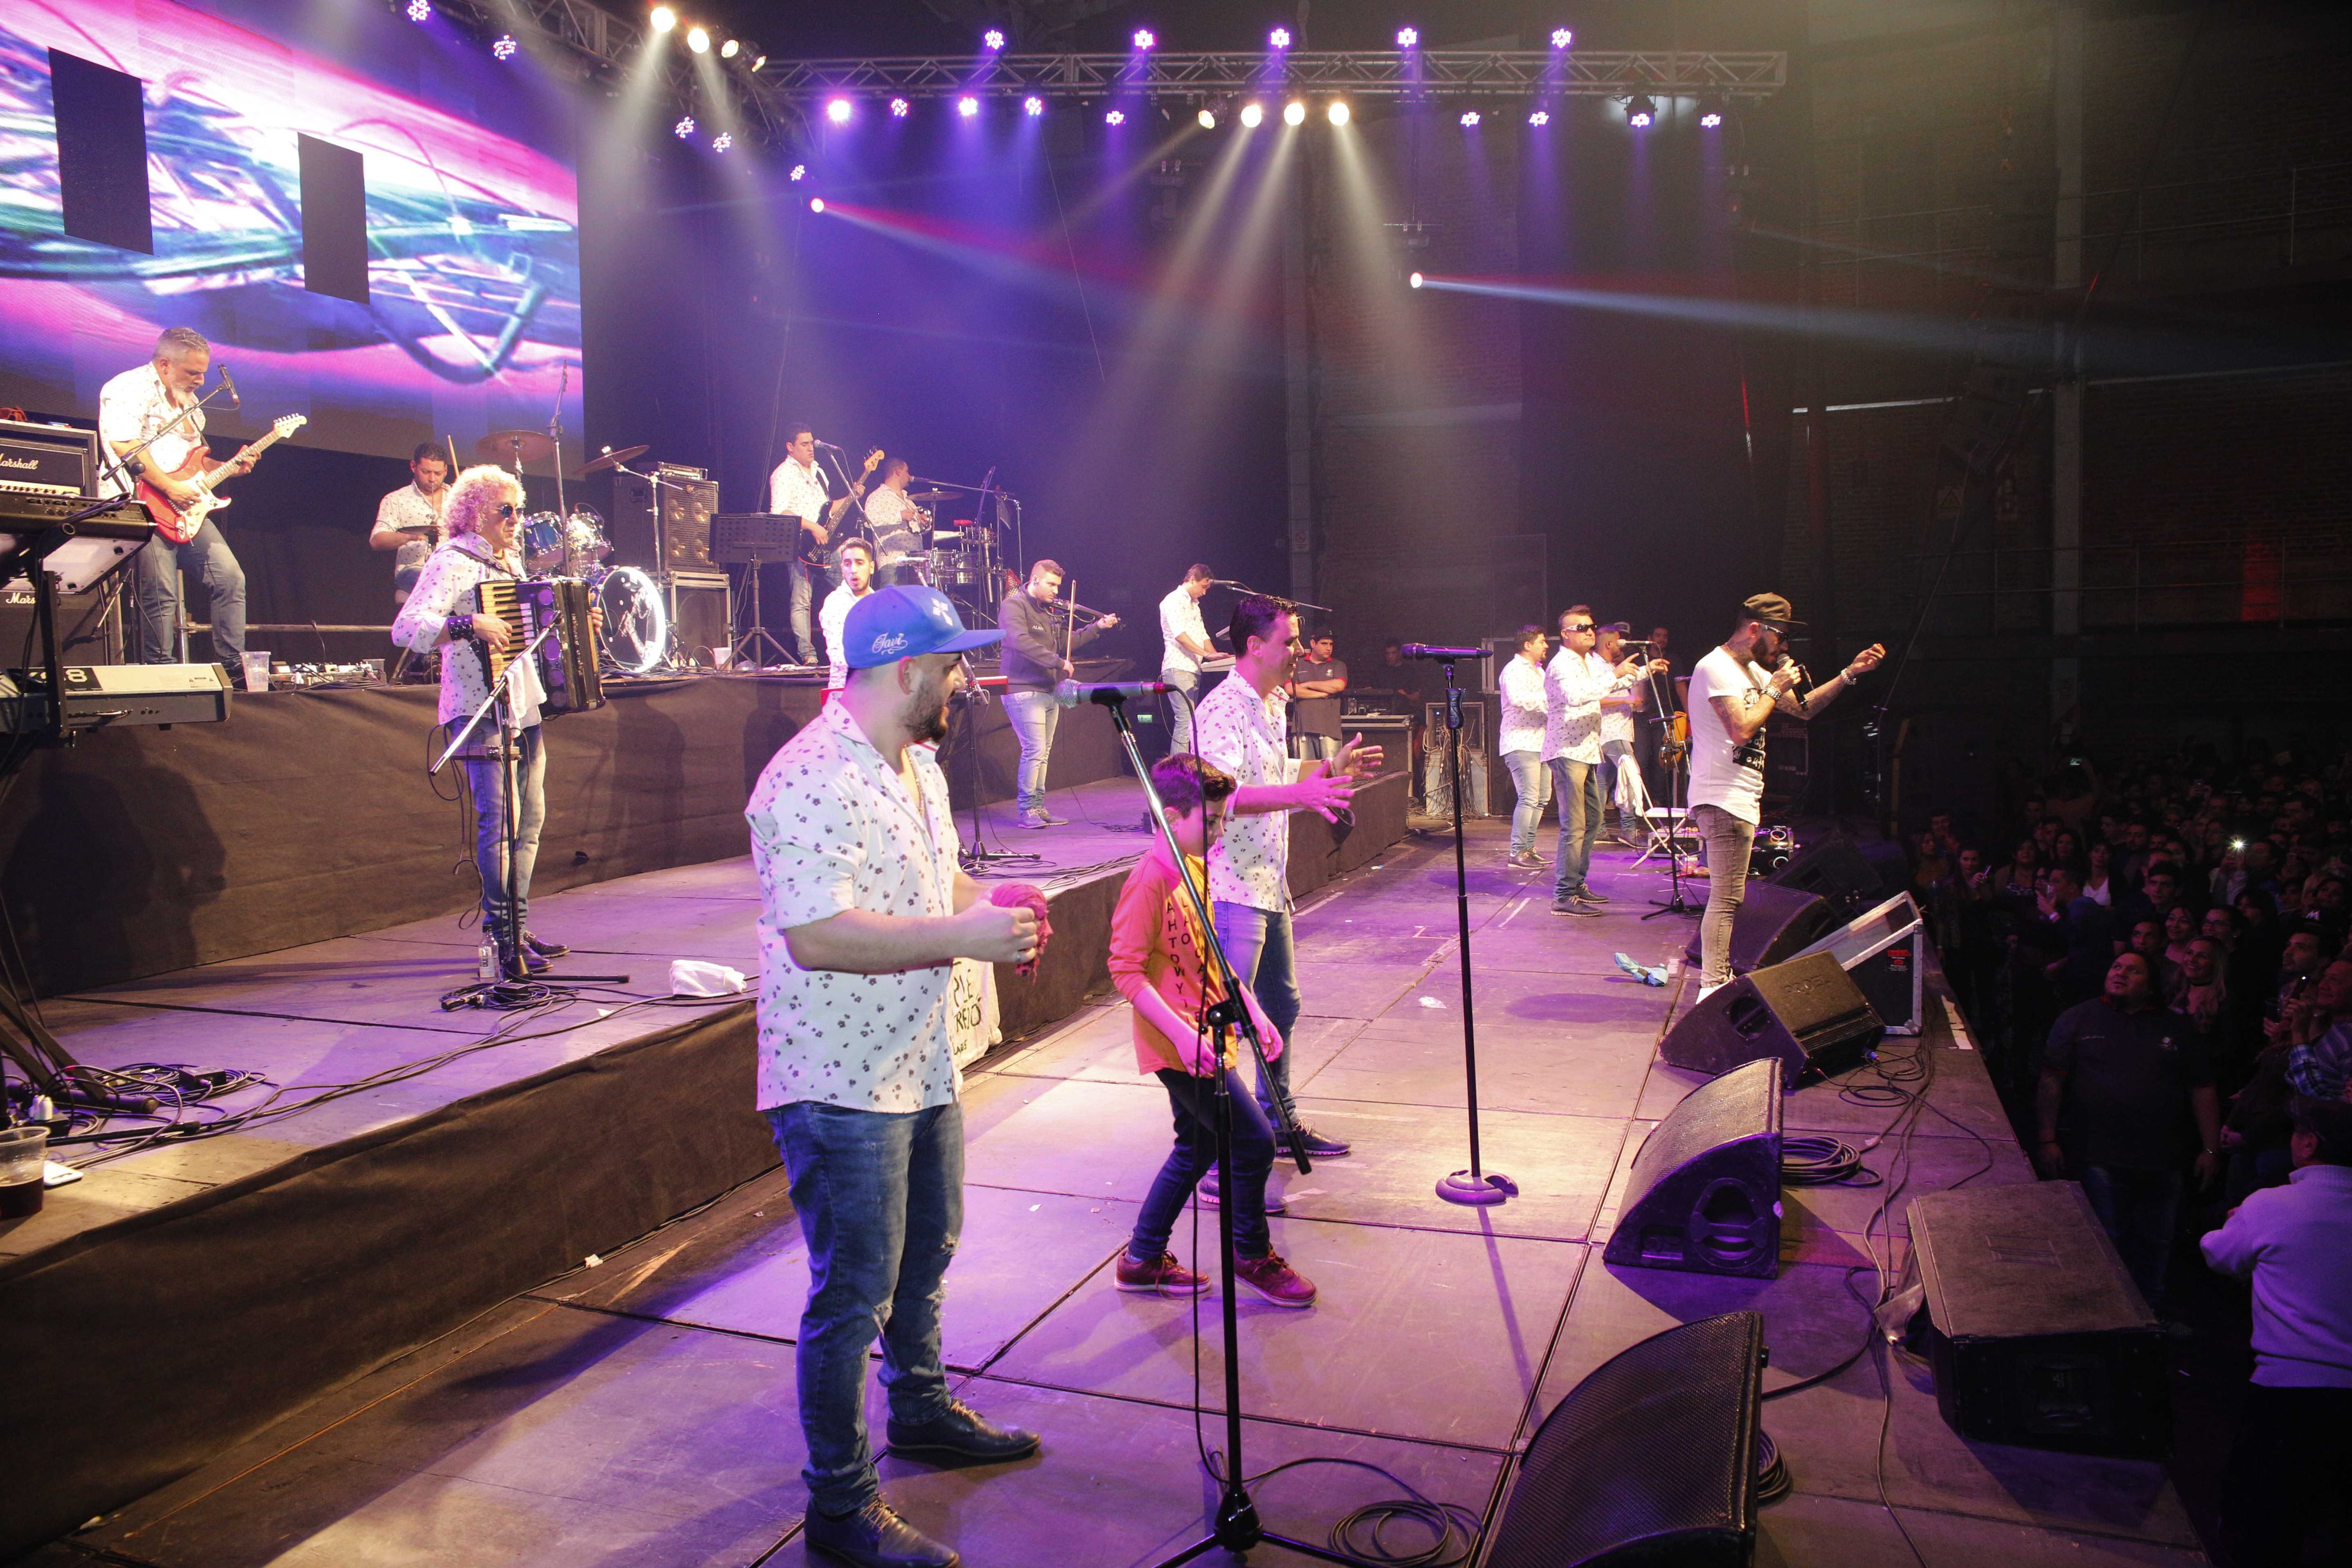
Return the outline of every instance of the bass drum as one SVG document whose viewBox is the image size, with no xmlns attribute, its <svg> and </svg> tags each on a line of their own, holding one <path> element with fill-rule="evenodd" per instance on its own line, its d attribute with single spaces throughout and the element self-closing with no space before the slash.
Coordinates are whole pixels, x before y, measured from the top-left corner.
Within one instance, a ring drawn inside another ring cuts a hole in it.
<svg viewBox="0 0 2352 1568">
<path fill-rule="evenodd" d="M 623 566 L 605 574 L 594 590 L 604 616 L 599 648 L 606 664 L 629 674 L 645 675 L 663 667 L 668 658 L 671 634 L 662 587 L 651 574 L 637 567 Z"/>
</svg>

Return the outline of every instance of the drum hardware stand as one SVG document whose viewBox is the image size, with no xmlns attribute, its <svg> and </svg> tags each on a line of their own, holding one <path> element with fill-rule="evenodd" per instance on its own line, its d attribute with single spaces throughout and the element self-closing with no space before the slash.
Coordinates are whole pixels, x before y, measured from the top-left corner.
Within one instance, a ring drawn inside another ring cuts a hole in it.
<svg viewBox="0 0 2352 1568">
<path fill-rule="evenodd" d="M 966 872 L 982 871 L 990 866 L 1024 863 L 1040 864 L 1044 857 L 1035 853 L 988 848 L 982 837 L 984 819 L 982 800 L 981 712 L 988 696 L 983 689 L 968 685 L 954 700 L 963 710 L 963 751 L 967 759 L 967 792 L 972 818 L 970 843 L 959 850 L 959 862 Z"/>
<path fill-rule="evenodd" d="M 626 984 L 629 975 L 530 974 L 525 964 L 519 897 L 519 736 L 511 725 L 512 708 L 506 700 L 510 681 L 504 676 L 488 682 L 488 692 L 427 773 L 436 776 L 494 709 L 498 709 L 498 755 L 502 770 L 502 826 L 506 890 L 507 932 L 506 953 L 527 972 L 519 977 L 502 973 L 498 980 L 459 989 L 442 999 L 445 1011 L 470 1004 L 502 1007 L 524 1005 L 530 1001 L 527 987 L 589 984 Z M 508 668 L 535 657 L 539 647 L 557 628 L 551 624 L 544 627 L 511 660 Z M 480 648 L 487 674 L 488 649 Z"/>
</svg>

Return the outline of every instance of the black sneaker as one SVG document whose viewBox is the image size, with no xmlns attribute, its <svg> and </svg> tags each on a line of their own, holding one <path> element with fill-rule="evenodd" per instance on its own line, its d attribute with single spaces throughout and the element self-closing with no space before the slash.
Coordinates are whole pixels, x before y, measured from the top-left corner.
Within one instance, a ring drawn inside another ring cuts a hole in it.
<svg viewBox="0 0 2352 1568">
<path fill-rule="evenodd" d="M 930 1453 L 982 1462 L 999 1462 L 1025 1458 L 1036 1452 L 1041 1443 L 1037 1435 L 1020 1428 L 997 1426 L 961 1400 L 950 1400 L 945 1412 L 919 1426 L 905 1426 L 893 1419 L 886 1426 L 889 1448 L 898 1454 Z"/>
<path fill-rule="evenodd" d="M 541 958 L 551 960 L 568 955 L 572 950 L 565 944 L 543 941 L 526 929 L 522 934 L 522 944 L 526 951 Z"/>
<path fill-rule="evenodd" d="M 1337 1157 L 1348 1155 L 1351 1151 L 1351 1144 L 1326 1135 L 1302 1122 L 1297 1122 L 1297 1129 L 1307 1153 L 1312 1157 Z M 1293 1152 L 1289 1141 L 1278 1128 L 1275 1134 L 1277 1152 L 1286 1156 Z"/>
<path fill-rule="evenodd" d="M 1577 890 L 1571 897 L 1580 901 L 1596 904 L 1607 903 L 1610 900 L 1607 895 L 1601 894 L 1587 887 Z"/>
<path fill-rule="evenodd" d="M 806 1545 L 835 1559 L 864 1568 L 957 1568 L 962 1560 L 956 1551 L 922 1534 L 895 1513 L 878 1496 L 856 1513 L 836 1517 L 812 1510 L 805 1515 L 803 1533 Z"/>
<path fill-rule="evenodd" d="M 1550 908 L 1550 912 L 1559 915 L 1591 918 L 1600 918 L 1601 910 L 1596 907 L 1578 901 L 1573 896 L 1556 898 Z"/>
</svg>

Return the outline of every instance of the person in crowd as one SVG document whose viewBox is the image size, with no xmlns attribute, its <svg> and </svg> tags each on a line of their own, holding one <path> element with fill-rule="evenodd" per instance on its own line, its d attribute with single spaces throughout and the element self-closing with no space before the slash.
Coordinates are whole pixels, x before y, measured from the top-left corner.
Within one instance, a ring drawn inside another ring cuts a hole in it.
<svg viewBox="0 0 2352 1568">
<path fill-rule="evenodd" d="M 1519 628 L 1517 651 L 1497 673 L 1501 711 L 1497 749 L 1512 776 L 1516 791 L 1507 865 L 1517 869 L 1542 869 L 1546 864 L 1535 849 L 1536 834 L 1544 809 L 1550 800 L 1549 772 L 1542 759 L 1547 717 L 1545 671 L 1549 640 L 1542 627 L 1529 624 Z"/>
<path fill-rule="evenodd" d="M 2046 1177 L 2076 1179 L 2149 1306 L 2161 1310 L 2170 1254 L 2184 1190 L 2182 1168 L 2192 1147 L 2197 1179 L 2210 1187 L 2221 1173 L 2220 1108 L 2208 1050 L 2200 1033 L 2161 1005 L 2146 957 L 2127 951 L 2108 965 L 2103 994 L 2060 1013 L 2045 1046 L 2038 1093 L 2036 1162 Z"/>
<path fill-rule="evenodd" d="M 2255 1364 L 2226 1470 L 2221 1507 L 2222 1531 L 2236 1563 L 2290 1565 L 2305 1561 L 2306 1540 L 2329 1497 L 2340 1498 L 2352 1464 L 2352 1104 L 2305 1099 L 2292 1108 L 2292 1173 L 2285 1184 L 2249 1194 L 2221 1227 L 2200 1238 L 2207 1266 L 2252 1285 Z"/>
<path fill-rule="evenodd" d="M 2087 868 L 2079 836 L 2074 830 L 2062 827 L 2053 837 L 2050 858 L 2053 865 L 2064 865 L 2074 868 L 2079 875 Z"/>
<path fill-rule="evenodd" d="M 1941 837 L 1931 830 L 1920 834 L 1916 839 L 1912 883 L 1915 890 L 1923 900 L 1948 887 L 1955 871 L 1954 862 L 1945 851 Z"/>
<path fill-rule="evenodd" d="M 2162 927 L 2165 941 L 2164 954 L 2166 962 L 2177 970 L 2185 963 L 2189 943 L 2199 933 L 2198 916 L 2185 905 L 2176 903 L 2165 915 Z"/>
<path fill-rule="evenodd" d="M 2095 839 L 2088 846 L 2085 857 L 2086 869 L 2083 885 L 2084 894 L 2105 908 L 2113 909 L 2116 892 L 2113 876 L 2113 847 L 2104 839 Z"/>
<path fill-rule="evenodd" d="M 2043 968 L 2060 1006 L 2070 1006 L 2098 995 L 2115 951 L 2108 910 L 2083 894 L 2079 875 L 2072 867 L 2062 865 L 2052 868 L 2040 905 L 2041 919 L 2048 933 L 2043 945 L 2058 952 Z"/>
<path fill-rule="evenodd" d="M 2167 995 L 2168 1006 L 2188 1017 L 2205 1035 L 2218 1059 L 2223 1058 L 2230 1044 L 2227 1032 L 2229 1000 L 2223 952 L 2220 944 L 2201 935 L 2189 942 Z"/>
<path fill-rule="evenodd" d="M 1157 1077 L 1168 1094 L 1176 1126 L 1175 1144 L 1148 1192 L 1115 1270 L 1116 1289 L 1126 1292 L 1192 1296 L 1209 1290 L 1208 1278 L 1183 1266 L 1169 1250 L 1173 1226 L 1198 1184 L 1216 1165 L 1218 1079 L 1222 1077 L 1229 1110 L 1232 1184 L 1219 1197 L 1231 1207 L 1237 1281 L 1274 1306 L 1303 1309 L 1313 1305 L 1318 1290 L 1272 1249 L 1265 1187 L 1276 1152 L 1274 1131 L 1238 1073 L 1234 1032 L 1208 1027 L 1204 1016 L 1225 995 L 1192 892 L 1209 900 L 1208 852 L 1222 835 L 1226 805 L 1237 787 L 1234 778 L 1194 756 L 1178 752 L 1153 765 L 1150 777 L 1185 863 L 1181 868 L 1157 838 L 1125 880 L 1113 918 L 1109 953 L 1110 977 L 1133 1008 L 1132 1035 L 1139 1069 Z M 1241 994 L 1269 1061 L 1280 1059 L 1286 1042 L 1246 986 Z"/>
<path fill-rule="evenodd" d="M 2138 952 L 2147 962 L 2153 979 L 2157 994 L 2162 995 L 2170 984 L 2172 966 L 2165 955 L 2166 943 L 2161 922 L 2153 919 L 2143 919 L 2133 924 L 2126 935 L 2124 944 L 2127 951 Z"/>
<path fill-rule="evenodd" d="M 2264 1011 L 2263 1035 L 2271 1042 L 2288 1040 L 2293 1029 L 2294 1008 L 2336 952 L 2324 929 L 2305 922 L 2287 933 Z"/>
<path fill-rule="evenodd" d="M 2348 1076 L 2352 1076 L 2352 955 L 2345 955 L 2328 963 L 2308 993 L 2294 1007 L 2288 1033 L 2290 1050 L 2287 1077 L 2295 1092 L 2325 1099 L 2343 1099 Z"/>
<path fill-rule="evenodd" d="M 2013 847 L 2009 859 L 1992 871 L 1989 886 L 1996 902 L 2011 910 L 2030 909 L 2037 897 L 2036 878 L 2041 866 L 2041 851 L 2030 837 L 2019 840 Z"/>
</svg>

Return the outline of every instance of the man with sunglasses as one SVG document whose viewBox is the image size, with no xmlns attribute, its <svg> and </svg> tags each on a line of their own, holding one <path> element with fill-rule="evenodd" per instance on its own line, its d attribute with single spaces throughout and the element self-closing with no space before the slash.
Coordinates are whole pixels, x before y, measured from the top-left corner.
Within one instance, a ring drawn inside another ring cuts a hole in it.
<svg viewBox="0 0 2352 1568">
<path fill-rule="evenodd" d="M 1643 674 L 1642 661 L 1632 657 L 1612 667 L 1597 653 L 1598 628 L 1589 605 L 1576 605 L 1560 616 L 1561 647 L 1546 670 L 1547 718 L 1543 758 L 1551 773 L 1552 792 L 1559 805 L 1554 914 L 1595 919 L 1608 898 L 1590 888 L 1587 879 L 1591 849 L 1601 816 L 1602 705 L 1604 698 L 1631 687 Z"/>
</svg>

